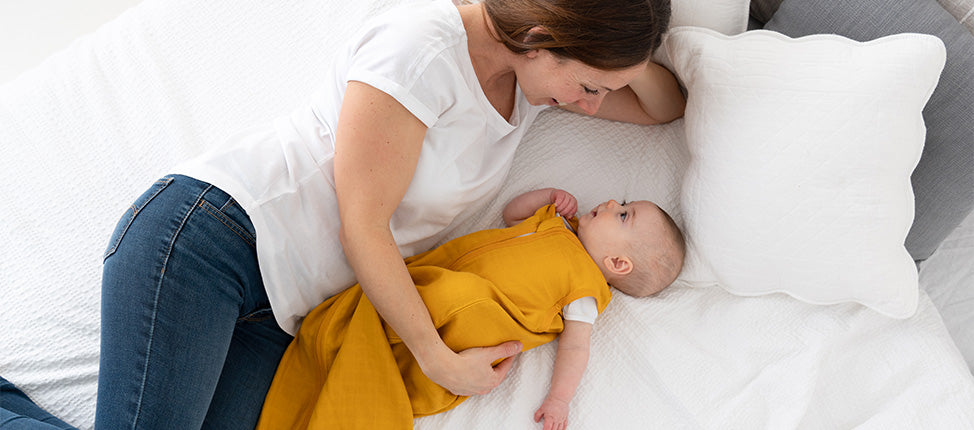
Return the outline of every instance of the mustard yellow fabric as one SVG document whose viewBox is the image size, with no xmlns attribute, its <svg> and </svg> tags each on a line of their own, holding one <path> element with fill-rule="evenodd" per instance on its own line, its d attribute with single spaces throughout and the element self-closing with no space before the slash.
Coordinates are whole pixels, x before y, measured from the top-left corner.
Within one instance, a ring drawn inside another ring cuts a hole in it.
<svg viewBox="0 0 974 430">
<path fill-rule="evenodd" d="M 545 207 L 523 222 L 510 228 L 486 230 L 460 237 L 426 253 L 406 259 L 408 269 L 444 342 L 455 351 L 481 346 L 491 346 L 510 340 L 520 340 L 526 350 L 553 340 L 564 329 L 560 309 L 573 300 L 587 296 L 595 296 L 601 313 L 612 297 L 606 282 L 574 234 L 568 230 L 551 205 Z M 321 304 L 308 315 L 282 359 L 264 404 L 258 429 L 389 429 L 412 428 L 413 417 L 443 412 L 460 404 L 466 397 L 453 395 L 427 378 L 395 332 L 382 321 L 358 284 Z"/>
</svg>

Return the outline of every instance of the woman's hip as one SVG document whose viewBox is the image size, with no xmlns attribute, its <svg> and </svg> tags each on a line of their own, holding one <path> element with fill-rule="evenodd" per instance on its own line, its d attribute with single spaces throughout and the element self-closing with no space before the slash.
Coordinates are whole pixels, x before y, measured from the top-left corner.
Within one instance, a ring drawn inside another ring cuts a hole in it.
<svg viewBox="0 0 974 430">
<path fill-rule="evenodd" d="M 266 305 L 267 301 L 257 261 L 255 231 L 252 223 L 246 213 L 232 197 L 215 186 L 186 176 L 169 175 L 153 183 L 123 214 L 112 235 L 104 257 L 103 286 L 118 284 L 130 286 L 162 284 L 164 280 L 198 286 L 219 286 L 227 290 L 221 293 L 241 298 L 250 304 L 240 310 L 245 313 Z"/>
</svg>

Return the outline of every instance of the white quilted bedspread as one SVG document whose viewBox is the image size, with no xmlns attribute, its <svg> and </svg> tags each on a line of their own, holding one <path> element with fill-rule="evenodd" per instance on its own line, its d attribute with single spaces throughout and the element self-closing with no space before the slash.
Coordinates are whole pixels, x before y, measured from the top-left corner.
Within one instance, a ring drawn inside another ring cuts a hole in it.
<svg viewBox="0 0 974 430">
<path fill-rule="evenodd" d="M 282 3 L 251 0 L 147 0 L 0 90 L 0 372 L 49 410 L 80 428 L 92 427 L 98 366 L 101 255 L 115 222 L 133 198 L 170 167 L 245 126 L 270 119 L 304 102 L 331 50 L 363 18 L 401 0 L 358 2 L 296 0 Z M 693 288 L 677 284 L 654 299 L 632 299 L 618 294 L 595 326 L 590 365 L 572 405 L 571 428 L 971 428 L 974 418 L 974 380 L 929 298 L 922 292 L 918 314 L 907 320 L 891 320 L 858 305 L 811 306 L 782 295 L 740 299 L 717 288 Z M 471 210 L 453 236 L 501 224 L 499 212 L 508 198 L 530 188 L 553 186 L 573 191 L 583 209 L 609 198 L 654 200 L 681 219 L 676 196 L 686 158 L 681 121 L 658 127 L 632 126 L 553 111 L 543 113 L 520 149 L 511 176 L 498 199 Z M 530 417 L 546 393 L 555 346 L 550 344 L 522 354 L 508 380 L 491 394 L 471 399 L 451 412 L 417 420 L 417 428 L 536 428 Z"/>
</svg>

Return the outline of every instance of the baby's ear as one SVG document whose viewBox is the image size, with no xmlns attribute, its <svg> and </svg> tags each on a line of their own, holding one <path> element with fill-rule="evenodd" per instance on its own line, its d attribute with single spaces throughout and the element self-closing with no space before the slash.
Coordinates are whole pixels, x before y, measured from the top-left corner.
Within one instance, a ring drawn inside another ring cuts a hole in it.
<svg viewBox="0 0 974 430">
<path fill-rule="evenodd" d="M 627 256 L 606 256 L 603 260 L 603 264 L 608 272 L 617 276 L 621 276 L 629 274 L 633 269 L 632 261 Z"/>
</svg>

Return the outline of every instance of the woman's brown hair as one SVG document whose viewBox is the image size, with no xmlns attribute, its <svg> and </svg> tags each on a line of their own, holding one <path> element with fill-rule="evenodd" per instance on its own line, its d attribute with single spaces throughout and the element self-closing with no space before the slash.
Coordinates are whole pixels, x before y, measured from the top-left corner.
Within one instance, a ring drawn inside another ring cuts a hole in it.
<svg viewBox="0 0 974 430">
<path fill-rule="evenodd" d="M 486 13 L 500 40 L 512 51 L 519 54 L 536 49 L 546 49 L 560 57 L 578 60 L 592 67 L 604 70 L 613 70 L 626 68 L 643 63 L 660 44 L 670 21 L 670 0 L 483 0 Z M 528 32 L 535 27 L 542 27 L 544 32 Z"/>
</svg>

